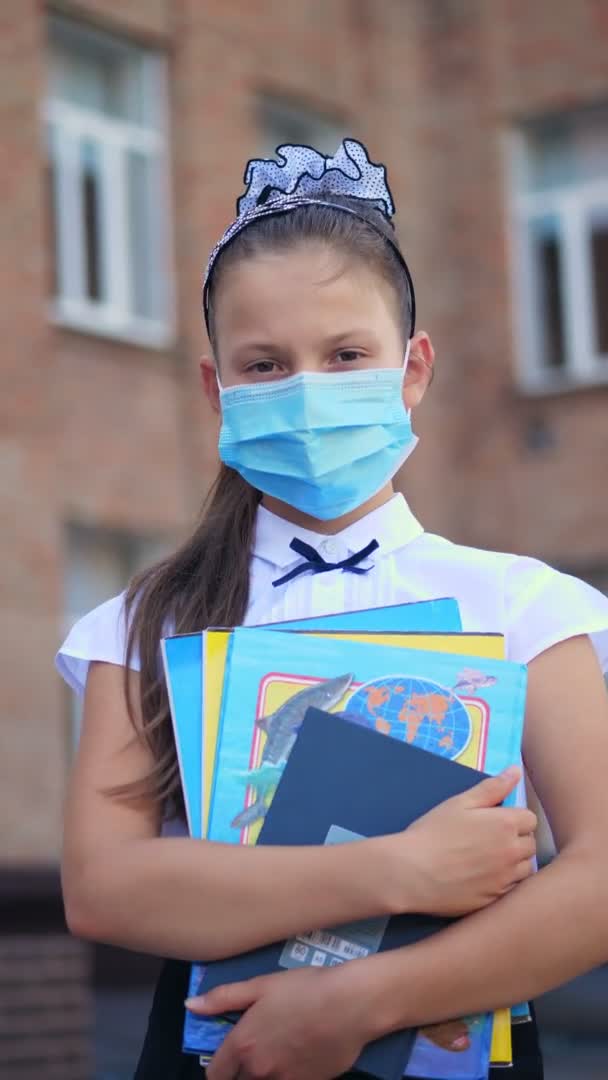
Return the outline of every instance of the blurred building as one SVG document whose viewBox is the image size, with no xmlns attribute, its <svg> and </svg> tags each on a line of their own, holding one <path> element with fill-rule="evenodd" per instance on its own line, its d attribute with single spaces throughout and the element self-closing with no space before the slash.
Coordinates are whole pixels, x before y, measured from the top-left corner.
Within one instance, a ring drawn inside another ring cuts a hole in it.
<svg viewBox="0 0 608 1080">
<path fill-rule="evenodd" d="M 80 614 L 121 589 L 132 572 L 164 550 L 188 527 L 215 470 L 215 425 L 197 390 L 197 359 L 204 348 L 199 291 L 207 251 L 232 214 L 246 159 L 286 141 L 305 141 L 331 153 L 344 133 L 360 137 L 388 168 L 407 256 L 417 284 L 421 327 L 430 330 L 437 352 L 437 379 L 415 422 L 422 439 L 401 483 L 428 529 L 469 544 L 534 554 L 608 589 L 608 505 L 605 481 L 608 432 L 608 6 L 600 0 L 263 0 L 56 0 L 5 0 L 0 9 L 0 235 L 2 424 L 0 429 L 3 685 L 1 786 L 0 1077 L 124 1078 L 141 1033 L 132 1017 L 153 973 L 149 964 L 70 940 L 63 930 L 57 871 L 63 798 L 79 715 L 53 671 L 52 657 L 65 630 Z M 94 1024 L 100 1048 L 93 1065 Z"/>
</svg>

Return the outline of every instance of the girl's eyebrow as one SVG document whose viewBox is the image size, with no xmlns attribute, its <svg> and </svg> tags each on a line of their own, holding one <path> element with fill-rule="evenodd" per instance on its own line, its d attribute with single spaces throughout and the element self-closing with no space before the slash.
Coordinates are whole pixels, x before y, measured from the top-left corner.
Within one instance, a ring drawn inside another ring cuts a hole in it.
<svg viewBox="0 0 608 1080">
<path fill-rule="evenodd" d="M 235 346 L 235 353 L 264 352 L 275 351 L 280 347 L 275 343 L 265 342 L 254 342 L 244 341 Z"/>
<path fill-rule="evenodd" d="M 363 339 L 369 342 L 376 342 L 376 337 L 370 328 L 359 328 L 346 330 L 323 339 L 322 344 L 324 348 L 334 348 L 346 341 L 351 341 L 355 339 Z M 252 353 L 262 353 L 283 351 L 284 347 L 276 342 L 259 342 L 245 340 L 236 344 L 233 351 L 235 356 Z"/>
<path fill-rule="evenodd" d="M 370 328 L 358 328 L 356 327 L 329 337 L 325 340 L 324 344 L 330 346 L 334 347 L 345 341 L 355 338 L 371 339 L 375 341 L 375 336 L 373 332 Z"/>
</svg>

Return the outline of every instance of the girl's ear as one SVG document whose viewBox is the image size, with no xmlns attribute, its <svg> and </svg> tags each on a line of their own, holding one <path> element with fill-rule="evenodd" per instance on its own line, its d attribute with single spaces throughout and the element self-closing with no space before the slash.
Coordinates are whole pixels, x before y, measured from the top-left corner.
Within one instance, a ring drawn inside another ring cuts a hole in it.
<svg viewBox="0 0 608 1080">
<path fill-rule="evenodd" d="M 429 335 L 425 331 L 420 331 L 411 339 L 409 356 L 403 391 L 404 403 L 408 409 L 416 407 L 422 399 L 432 380 L 434 372 L 435 354 Z"/>
<path fill-rule="evenodd" d="M 216 374 L 216 367 L 214 362 L 209 356 L 203 356 L 200 361 L 200 369 L 203 388 L 206 397 L 215 413 L 220 414 L 220 408 L 219 389 Z"/>
</svg>

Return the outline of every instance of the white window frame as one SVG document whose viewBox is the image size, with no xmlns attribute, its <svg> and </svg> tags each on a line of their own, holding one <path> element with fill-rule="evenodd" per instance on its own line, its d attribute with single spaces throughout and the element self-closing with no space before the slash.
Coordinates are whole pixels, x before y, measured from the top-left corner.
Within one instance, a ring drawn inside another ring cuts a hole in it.
<svg viewBox="0 0 608 1080">
<path fill-rule="evenodd" d="M 156 53 L 143 56 L 147 86 L 154 97 L 158 126 L 153 128 L 105 115 L 95 110 L 51 97 L 44 104 L 43 117 L 46 128 L 53 126 L 55 175 L 54 218 L 57 294 L 50 303 L 50 318 L 57 325 L 155 348 L 167 348 L 176 338 L 171 206 L 169 187 L 167 92 L 167 73 L 165 59 Z M 166 275 L 164 317 L 157 320 L 134 314 L 132 301 L 126 170 L 127 151 L 137 151 L 156 159 L 161 180 L 161 195 L 158 216 L 152 226 L 160 229 L 161 265 L 157 271 Z M 81 139 L 93 141 L 100 152 L 102 181 L 101 224 L 100 232 L 107 293 L 105 301 L 92 301 L 86 296 L 85 242 L 82 214 L 73 213 L 81 198 L 78 151 Z"/>
<path fill-rule="evenodd" d="M 527 138 L 524 132 L 508 135 L 506 142 L 511 195 L 510 202 L 512 290 L 515 302 L 514 310 L 517 380 L 522 391 L 531 395 L 563 392 L 578 388 L 608 385 L 608 355 L 596 353 L 594 345 L 595 329 L 592 267 L 589 240 L 592 215 L 598 211 L 608 217 L 608 180 L 591 180 L 538 192 L 524 192 L 522 180 L 527 149 Z M 560 274 L 565 362 L 562 368 L 549 369 L 542 361 L 542 331 L 537 300 L 539 281 L 530 244 L 530 224 L 536 217 L 554 215 L 560 223 Z"/>
</svg>

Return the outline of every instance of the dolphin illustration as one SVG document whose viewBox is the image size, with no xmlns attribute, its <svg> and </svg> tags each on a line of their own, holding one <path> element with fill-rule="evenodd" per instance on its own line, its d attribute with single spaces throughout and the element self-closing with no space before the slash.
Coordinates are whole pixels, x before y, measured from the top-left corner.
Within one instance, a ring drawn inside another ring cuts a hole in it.
<svg viewBox="0 0 608 1080">
<path fill-rule="evenodd" d="M 277 765 L 267 764 L 251 770 L 240 770 L 232 772 L 233 778 L 245 787 L 254 787 L 258 793 L 267 792 L 272 788 L 276 788 L 281 777 L 284 765 L 281 763 Z"/>
<path fill-rule="evenodd" d="M 353 674 L 346 674 L 305 688 L 297 693 L 271 714 L 256 721 L 257 726 L 266 733 L 267 737 L 262 754 L 259 771 L 265 771 L 264 766 L 277 766 L 286 762 L 304 718 L 307 709 L 312 707 L 328 710 L 337 704 L 349 688 L 354 678 Z M 235 817 L 231 823 L 231 827 L 241 829 L 263 818 L 267 809 L 263 791 L 259 793 L 254 803 L 246 808 Z M 262 783 L 262 789 L 267 787 Z"/>
<path fill-rule="evenodd" d="M 496 684 L 497 680 L 495 676 L 489 675 L 470 668 L 465 668 L 460 673 L 457 681 L 453 688 L 454 692 L 464 694 L 473 694 L 478 690 L 482 688 L 491 686 Z"/>
</svg>

